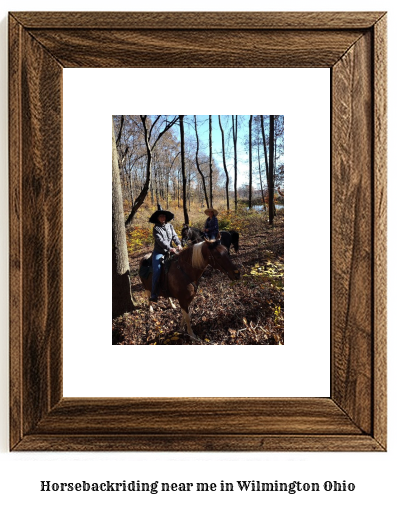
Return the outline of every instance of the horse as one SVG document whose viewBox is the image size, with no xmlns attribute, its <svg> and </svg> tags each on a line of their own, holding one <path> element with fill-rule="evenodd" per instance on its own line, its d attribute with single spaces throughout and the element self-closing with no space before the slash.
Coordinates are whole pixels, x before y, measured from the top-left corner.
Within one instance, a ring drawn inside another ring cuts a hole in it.
<svg viewBox="0 0 397 507">
<path fill-rule="evenodd" d="M 182 240 L 182 246 L 185 246 L 189 240 L 193 244 L 203 241 L 205 238 L 205 234 L 200 229 L 193 227 L 189 227 L 188 225 L 184 225 L 181 232 Z M 221 244 L 225 246 L 230 254 L 230 246 L 233 245 L 235 252 L 238 253 L 239 247 L 239 233 L 233 229 L 229 231 L 220 231 L 221 239 L 220 237 Z"/>
<path fill-rule="evenodd" d="M 159 286 L 159 296 L 168 297 L 173 308 L 175 308 L 172 302 L 171 298 L 177 299 L 181 308 L 182 315 L 181 328 L 186 324 L 188 334 L 193 338 L 197 338 L 193 332 L 190 321 L 189 306 L 193 300 L 197 293 L 199 280 L 207 265 L 209 265 L 225 274 L 232 280 L 238 280 L 240 276 L 240 272 L 232 262 L 225 247 L 221 245 L 219 240 L 211 240 L 207 240 L 193 245 L 193 247 L 185 249 L 174 255 L 171 259 L 167 268 L 168 273 L 166 275 L 164 267 L 161 272 Z M 151 272 L 148 277 L 143 276 L 141 267 L 148 263 L 151 254 L 148 254 L 140 260 L 139 276 L 149 299 L 151 292 L 152 277 Z M 149 301 L 149 310 L 153 313 L 153 309 Z"/>
</svg>

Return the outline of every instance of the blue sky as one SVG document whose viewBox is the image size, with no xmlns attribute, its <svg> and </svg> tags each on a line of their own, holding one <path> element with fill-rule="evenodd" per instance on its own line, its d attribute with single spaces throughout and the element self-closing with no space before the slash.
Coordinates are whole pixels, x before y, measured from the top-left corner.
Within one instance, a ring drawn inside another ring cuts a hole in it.
<svg viewBox="0 0 397 507">
<path fill-rule="evenodd" d="M 238 185 L 248 183 L 248 152 L 244 146 L 244 139 L 248 133 L 248 125 L 249 115 L 239 115 L 238 120 Z M 234 160 L 233 139 L 230 131 L 232 126 L 231 115 L 221 115 L 222 126 L 224 131 L 225 137 L 226 161 L 229 174 L 234 179 Z M 220 131 L 218 115 L 212 115 L 212 147 L 213 157 L 223 173 L 222 144 L 221 131 Z M 209 115 L 197 115 L 197 121 L 200 139 L 200 149 L 209 154 Z M 185 135 L 195 136 L 193 120 L 193 115 L 185 116 Z M 256 160 L 254 156 L 254 169 L 256 166 Z M 244 125 L 244 129 L 240 128 Z"/>
</svg>

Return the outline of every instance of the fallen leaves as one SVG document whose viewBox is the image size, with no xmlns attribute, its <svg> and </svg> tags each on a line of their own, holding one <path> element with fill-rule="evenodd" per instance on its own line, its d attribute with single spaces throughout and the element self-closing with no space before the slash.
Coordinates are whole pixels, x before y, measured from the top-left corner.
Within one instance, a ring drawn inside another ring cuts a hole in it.
<svg viewBox="0 0 397 507">
<path fill-rule="evenodd" d="M 281 219 L 270 232 L 252 228 L 258 233 L 251 235 L 249 231 L 242 230 L 240 237 L 240 253 L 237 255 L 232 252 L 231 258 L 241 271 L 243 277 L 238 281 L 231 281 L 223 274 L 209 267 L 205 271 L 200 283 L 200 290 L 191 305 L 191 322 L 194 333 L 199 337 L 197 341 L 188 336 L 185 330 L 180 329 L 181 312 L 176 300 L 177 309 L 173 310 L 166 299 L 160 297 L 158 303 L 153 305 L 154 313 L 149 315 L 147 300 L 137 274 L 140 255 L 130 255 L 132 289 L 141 306 L 139 311 L 114 319 L 113 324 L 113 343 L 123 344 L 152 345 L 284 345 L 284 278 L 283 249 L 283 224 Z"/>
</svg>

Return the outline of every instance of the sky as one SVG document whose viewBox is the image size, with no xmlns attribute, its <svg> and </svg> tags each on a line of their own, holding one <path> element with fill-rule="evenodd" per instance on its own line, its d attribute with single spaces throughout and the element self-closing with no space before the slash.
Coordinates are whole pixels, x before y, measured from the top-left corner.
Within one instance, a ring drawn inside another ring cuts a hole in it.
<svg viewBox="0 0 397 507">
<path fill-rule="evenodd" d="M 248 184 L 249 172 L 249 156 L 245 141 L 248 136 L 248 129 L 249 115 L 238 115 L 238 176 L 239 178 L 238 185 Z M 231 115 L 221 115 L 221 119 L 225 137 L 226 161 L 230 177 L 234 180 L 234 160 L 233 139 L 230 131 L 232 126 L 231 121 Z M 223 173 L 222 142 L 221 131 L 219 125 L 218 115 L 212 115 L 212 127 L 213 157 L 216 162 Z M 197 120 L 200 137 L 200 149 L 209 153 L 209 115 L 197 115 Z M 185 135 L 193 136 L 195 139 L 195 134 L 192 114 L 185 117 Z M 256 149 L 253 154 L 254 186 L 259 185 L 259 178 L 254 176 L 258 167 Z M 264 164 L 263 159 L 260 166 L 264 171 Z M 263 150 L 260 155 L 263 157 Z"/>
</svg>

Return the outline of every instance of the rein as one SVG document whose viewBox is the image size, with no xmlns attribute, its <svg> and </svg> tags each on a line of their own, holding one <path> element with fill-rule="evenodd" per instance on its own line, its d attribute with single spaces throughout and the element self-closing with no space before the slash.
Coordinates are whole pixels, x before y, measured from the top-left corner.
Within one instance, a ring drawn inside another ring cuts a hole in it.
<svg viewBox="0 0 397 507">
<path fill-rule="evenodd" d="M 209 253 L 208 253 L 210 261 L 209 263 L 213 268 L 217 269 L 223 273 L 227 275 L 228 275 L 227 271 L 221 266 L 217 263 L 215 258 L 211 255 L 211 252 L 209 248 Z M 211 262 L 212 260 L 213 264 Z"/>
</svg>

